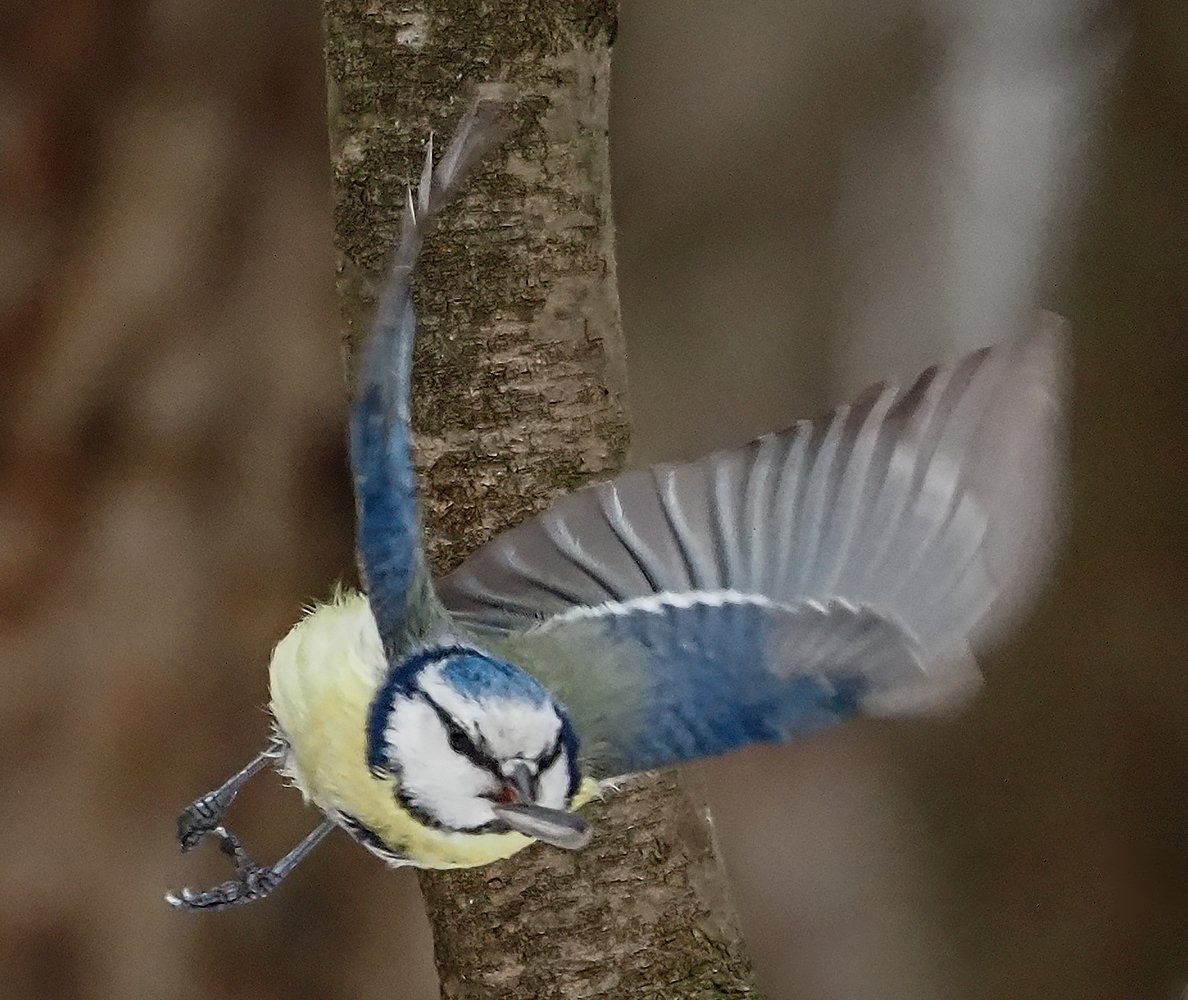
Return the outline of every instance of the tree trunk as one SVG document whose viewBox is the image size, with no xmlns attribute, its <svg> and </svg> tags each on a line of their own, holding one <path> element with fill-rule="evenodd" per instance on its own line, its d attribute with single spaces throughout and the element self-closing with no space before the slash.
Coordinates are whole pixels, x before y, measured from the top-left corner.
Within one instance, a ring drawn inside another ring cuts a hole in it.
<svg viewBox="0 0 1188 1000">
<path fill-rule="evenodd" d="M 460 111 L 469 85 L 504 77 L 517 93 L 510 134 L 429 243 L 416 286 L 420 325 L 413 409 L 431 560 L 438 573 L 449 569 L 490 536 L 541 509 L 556 495 L 617 470 L 626 451 L 624 351 L 616 288 L 607 137 L 610 47 L 616 12 L 611 1 L 500 4 L 498 16 L 464 0 L 380 5 L 362 0 L 326 0 L 327 56 L 335 182 L 339 288 L 351 344 L 374 299 L 399 222 L 407 181 L 418 174 L 424 141 L 432 128 L 446 134 Z M 472 871 L 422 874 L 443 994 L 449 998 L 619 995 L 685 997 L 749 994 L 750 974 L 703 804 L 674 776 L 634 778 L 622 791 L 588 810 L 597 833 L 590 849 L 574 856 L 539 846 L 503 863 Z"/>
</svg>

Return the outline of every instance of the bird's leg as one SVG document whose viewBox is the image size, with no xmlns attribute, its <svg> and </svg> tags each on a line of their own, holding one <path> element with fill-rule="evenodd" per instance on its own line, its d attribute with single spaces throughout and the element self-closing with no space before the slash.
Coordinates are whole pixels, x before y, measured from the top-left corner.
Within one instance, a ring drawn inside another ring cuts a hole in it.
<svg viewBox="0 0 1188 1000">
<path fill-rule="evenodd" d="M 198 845 L 206 835 L 220 828 L 225 811 L 242 785 L 271 762 L 277 759 L 284 750 L 285 744 L 277 739 L 245 766 L 217 788 L 201 796 L 180 813 L 177 820 L 177 839 L 183 852 L 188 852 Z"/>
<path fill-rule="evenodd" d="M 213 830 L 220 838 L 220 849 L 235 861 L 236 872 L 233 878 L 211 889 L 199 892 L 185 887 L 179 895 L 167 894 L 166 901 L 173 907 L 186 910 L 219 910 L 260 899 L 269 894 L 279 883 L 336 825 L 332 819 L 325 819 L 297 845 L 279 860 L 270 866 L 261 866 L 252 861 L 235 835 L 219 826 Z"/>
</svg>

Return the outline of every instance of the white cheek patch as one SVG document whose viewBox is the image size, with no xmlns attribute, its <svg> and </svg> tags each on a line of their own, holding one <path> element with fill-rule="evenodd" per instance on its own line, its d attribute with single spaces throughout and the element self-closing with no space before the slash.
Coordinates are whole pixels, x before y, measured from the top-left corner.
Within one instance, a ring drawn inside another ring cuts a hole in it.
<svg viewBox="0 0 1188 1000">
<path fill-rule="evenodd" d="M 397 773 L 402 792 L 416 805 L 446 827 L 461 829 L 478 827 L 495 820 L 490 801 L 481 797 L 498 791 L 497 779 L 492 774 L 450 748 L 444 727 L 432 708 L 419 699 L 398 698 L 388 719 L 385 738 L 392 765 Z"/>
<path fill-rule="evenodd" d="M 504 784 L 493 771 L 500 767 L 507 776 L 509 762 L 522 761 L 535 771 L 535 762 L 554 753 L 563 723 L 554 704 L 548 699 L 539 702 L 516 696 L 477 697 L 459 690 L 443 679 L 440 664 L 429 664 L 418 679 L 419 694 L 400 693 L 394 698 L 383 734 L 388 760 L 398 779 L 401 797 L 423 817 L 450 830 L 474 830 L 496 821 L 493 799 L 498 797 Z M 537 779 L 536 803 L 558 809 L 565 808 L 570 778 L 567 758 L 562 753 Z M 452 747 L 446 720 L 450 720 L 464 731 L 484 758 L 490 758 L 491 767 Z"/>
</svg>

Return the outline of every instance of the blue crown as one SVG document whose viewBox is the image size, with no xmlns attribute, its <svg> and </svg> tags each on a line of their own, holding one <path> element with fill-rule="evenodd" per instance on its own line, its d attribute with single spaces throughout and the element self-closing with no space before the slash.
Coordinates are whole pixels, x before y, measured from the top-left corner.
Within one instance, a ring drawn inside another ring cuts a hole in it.
<svg viewBox="0 0 1188 1000">
<path fill-rule="evenodd" d="M 367 727 L 366 754 L 368 767 L 375 774 L 385 774 L 388 770 L 385 739 L 384 735 L 396 695 L 412 693 L 421 672 L 431 664 L 442 663 L 441 677 L 444 681 L 465 696 L 476 699 L 487 697 L 519 699 L 534 705 L 544 705 L 550 698 L 547 690 L 529 674 L 503 661 L 489 656 L 467 646 L 450 645 L 425 649 L 390 667 L 387 676 L 370 705 Z"/>
</svg>

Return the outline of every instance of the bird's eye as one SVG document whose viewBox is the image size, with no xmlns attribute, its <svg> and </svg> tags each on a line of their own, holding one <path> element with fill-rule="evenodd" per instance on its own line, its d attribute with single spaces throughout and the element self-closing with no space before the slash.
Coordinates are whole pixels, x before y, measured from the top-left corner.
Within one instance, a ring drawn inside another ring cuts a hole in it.
<svg viewBox="0 0 1188 1000">
<path fill-rule="evenodd" d="M 448 744 L 451 750 L 460 754 L 466 754 L 471 747 L 471 742 L 469 738 L 462 729 L 456 726 L 450 726 L 448 732 Z"/>
</svg>

